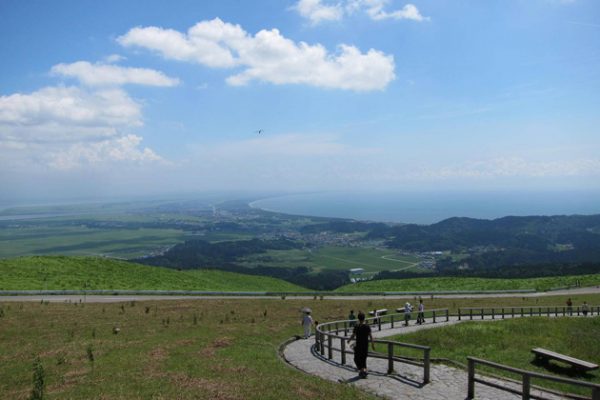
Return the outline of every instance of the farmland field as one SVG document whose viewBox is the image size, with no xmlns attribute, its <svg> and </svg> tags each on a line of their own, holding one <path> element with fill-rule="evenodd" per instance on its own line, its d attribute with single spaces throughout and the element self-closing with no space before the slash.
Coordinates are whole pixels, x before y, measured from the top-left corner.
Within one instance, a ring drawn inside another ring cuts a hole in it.
<svg viewBox="0 0 600 400">
<path fill-rule="evenodd" d="M 404 270 L 419 271 L 418 258 L 411 256 L 400 256 L 393 253 L 394 251 L 360 247 L 342 247 L 328 246 L 313 250 L 305 249 L 281 250 L 271 250 L 265 254 L 261 254 L 247 258 L 244 264 L 248 266 L 259 264 L 277 267 L 287 267 L 306 266 L 315 268 L 316 270 L 329 269 L 348 270 L 354 268 L 364 268 L 365 275 L 369 276 L 376 272 L 386 270 Z"/>
</svg>

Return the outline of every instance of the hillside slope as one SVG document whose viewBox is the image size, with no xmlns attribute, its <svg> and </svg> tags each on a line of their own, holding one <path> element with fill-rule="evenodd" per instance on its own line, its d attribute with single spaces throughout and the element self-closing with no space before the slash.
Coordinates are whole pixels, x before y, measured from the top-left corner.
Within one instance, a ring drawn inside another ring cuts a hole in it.
<svg viewBox="0 0 600 400">
<path fill-rule="evenodd" d="M 412 292 L 417 291 L 472 291 L 495 290 L 521 290 L 534 289 L 540 291 L 545 291 L 553 288 L 574 287 L 577 281 L 584 287 L 600 285 L 600 274 L 562 276 L 518 279 L 508 279 L 465 277 L 441 277 L 398 279 L 375 280 L 346 285 L 335 290 L 339 292 L 367 292 L 400 291 Z"/>
<path fill-rule="evenodd" d="M 279 279 L 212 270 L 179 271 L 165 268 L 147 266 L 119 260 L 95 257 L 35 256 L 0 260 L 0 290 L 69 290 L 84 289 L 95 290 L 104 289 L 137 290 L 189 290 L 212 291 L 306 291 L 306 289 Z"/>
</svg>

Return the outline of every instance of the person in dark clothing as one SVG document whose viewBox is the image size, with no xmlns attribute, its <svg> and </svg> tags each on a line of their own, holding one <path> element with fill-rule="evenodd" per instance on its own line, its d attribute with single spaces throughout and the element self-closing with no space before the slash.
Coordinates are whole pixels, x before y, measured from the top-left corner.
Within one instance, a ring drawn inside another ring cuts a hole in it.
<svg viewBox="0 0 600 400">
<path fill-rule="evenodd" d="M 348 340 L 349 342 L 355 339 L 356 341 L 354 348 L 354 361 L 359 372 L 359 378 L 367 378 L 367 367 L 366 363 L 367 357 L 369 340 L 371 343 L 372 349 L 375 350 L 370 326 L 365 323 L 365 314 L 359 311 L 358 318 L 358 325 L 355 327 L 351 336 Z"/>
</svg>

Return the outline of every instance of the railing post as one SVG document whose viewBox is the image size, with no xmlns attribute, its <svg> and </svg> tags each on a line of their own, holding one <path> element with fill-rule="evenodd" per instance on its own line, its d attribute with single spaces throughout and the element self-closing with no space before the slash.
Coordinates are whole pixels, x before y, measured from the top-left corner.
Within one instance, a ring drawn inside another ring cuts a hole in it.
<svg viewBox="0 0 600 400">
<path fill-rule="evenodd" d="M 338 322 L 336 322 L 335 325 L 336 335 L 339 335 Z"/>
<path fill-rule="evenodd" d="M 379 317 L 377 318 L 378 326 L 378 330 L 381 331 L 381 317 Z"/>
<path fill-rule="evenodd" d="M 511 310 L 512 318 L 514 318 L 514 307 L 511 307 Z"/>
<path fill-rule="evenodd" d="M 581 307 L 577 306 L 577 316 L 580 316 L 580 308 Z"/>
<path fill-rule="evenodd" d="M 330 361 L 333 357 L 333 351 L 332 340 L 333 338 L 331 334 L 328 334 L 328 359 L 330 359 Z"/>
<path fill-rule="evenodd" d="M 474 310 L 470 309 L 470 320 L 474 319 L 473 318 L 473 311 Z"/>
<path fill-rule="evenodd" d="M 551 316 L 550 315 L 550 307 L 547 307 L 547 317 Z"/>
<path fill-rule="evenodd" d="M 387 373 L 390 374 L 392 373 L 394 369 L 393 350 L 393 343 L 388 343 L 388 369 Z"/>
<path fill-rule="evenodd" d="M 430 382 L 430 348 L 426 348 L 428 349 L 424 349 L 424 384 L 426 384 Z"/>
<path fill-rule="evenodd" d="M 436 323 L 436 312 L 437 311 L 433 310 L 433 323 Z"/>
<path fill-rule="evenodd" d="M 526 374 L 523 374 L 522 379 L 522 399 L 525 400 L 529 400 L 530 398 L 530 375 Z"/>
<path fill-rule="evenodd" d="M 483 321 L 484 317 L 484 308 L 481 308 L 481 318 Z"/>
<path fill-rule="evenodd" d="M 533 307 L 529 307 L 530 311 L 530 316 L 533 316 Z"/>
<path fill-rule="evenodd" d="M 324 333 L 321 333 L 320 342 L 320 352 L 321 356 L 324 356 L 325 350 L 324 337 Z"/>
<path fill-rule="evenodd" d="M 495 310 L 492 306 L 492 318 L 494 321 L 495 317 Z"/>
<path fill-rule="evenodd" d="M 447 308 L 445 311 L 446 318 L 446 322 L 449 322 L 449 311 Z"/>
<path fill-rule="evenodd" d="M 317 352 L 319 349 L 319 332 L 316 328 L 315 331 L 315 348 Z"/>
<path fill-rule="evenodd" d="M 558 316 L 558 307 L 555 307 L 555 314 L 554 312 L 555 316 Z"/>
<path fill-rule="evenodd" d="M 458 312 L 458 320 L 461 321 L 461 310 L 459 307 Z"/>
<path fill-rule="evenodd" d="M 391 329 L 395 328 L 394 327 L 394 315 L 391 315 L 390 317 L 391 325 Z"/>
<path fill-rule="evenodd" d="M 542 314 L 541 307 L 539 307 L 538 314 L 540 317 Z"/>
<path fill-rule="evenodd" d="M 345 320 L 344 325 L 344 336 L 347 337 L 348 335 L 348 324 Z"/>
<path fill-rule="evenodd" d="M 341 344 L 341 364 L 344 365 L 346 364 L 346 341 L 344 338 L 340 338 Z"/>
<path fill-rule="evenodd" d="M 521 317 L 525 316 L 524 315 L 523 307 L 521 307 Z"/>
<path fill-rule="evenodd" d="M 563 310 L 563 317 L 566 316 L 566 309 L 564 306 L 562 312 Z"/>
<path fill-rule="evenodd" d="M 474 399 L 475 395 L 475 361 L 471 359 L 468 359 L 468 392 L 467 399 Z"/>
<path fill-rule="evenodd" d="M 502 310 L 502 319 L 505 319 L 505 311 L 503 307 Z"/>
</svg>

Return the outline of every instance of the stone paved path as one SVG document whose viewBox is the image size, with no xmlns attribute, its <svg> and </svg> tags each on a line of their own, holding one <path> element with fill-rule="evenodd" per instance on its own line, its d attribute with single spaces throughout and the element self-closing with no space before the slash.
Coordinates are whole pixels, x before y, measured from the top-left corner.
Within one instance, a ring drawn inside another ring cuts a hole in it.
<svg viewBox="0 0 600 400">
<path fill-rule="evenodd" d="M 358 379 L 351 355 L 347 355 L 347 365 L 341 365 L 341 355 L 340 351 L 334 351 L 332 360 L 327 360 L 327 350 L 324 357 L 314 349 L 314 336 L 309 339 L 302 339 L 291 342 L 284 348 L 283 355 L 286 361 L 297 368 L 307 373 L 332 381 L 354 385 L 366 391 L 388 399 L 432 399 L 464 400 L 467 395 L 467 371 L 440 364 L 431 364 L 430 377 L 430 383 L 422 386 L 423 374 L 423 368 L 396 362 L 394 366 L 394 374 L 387 375 L 387 360 L 368 358 L 368 365 L 370 373 L 367 379 Z M 378 338 L 456 324 L 460 322 L 457 317 L 450 317 L 449 322 L 428 323 L 420 325 L 390 329 L 389 325 L 382 325 L 382 331 L 373 330 L 373 336 Z M 476 383 L 475 388 L 476 399 L 521 399 L 520 395 Z M 520 385 L 507 381 L 490 378 L 484 379 L 518 390 Z M 544 392 L 544 399 L 563 399 L 563 397 Z M 532 395 L 541 395 L 539 391 L 532 389 Z M 431 357 L 436 357 L 434 352 Z"/>
</svg>

